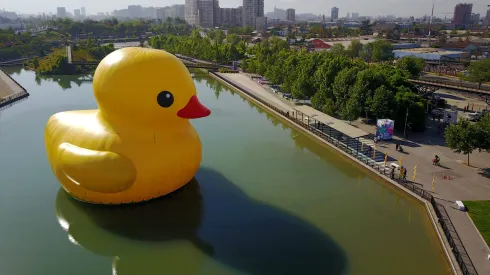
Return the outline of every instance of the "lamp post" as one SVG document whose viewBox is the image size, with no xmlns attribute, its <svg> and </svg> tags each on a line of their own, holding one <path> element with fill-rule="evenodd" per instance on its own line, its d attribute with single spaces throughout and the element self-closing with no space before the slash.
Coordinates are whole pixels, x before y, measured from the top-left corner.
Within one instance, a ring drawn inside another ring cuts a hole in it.
<svg viewBox="0 0 490 275">
<path fill-rule="evenodd" d="M 404 134 L 405 139 L 406 137 L 406 130 L 408 117 L 409 109 L 407 106 L 406 119 L 405 119 Z"/>
</svg>

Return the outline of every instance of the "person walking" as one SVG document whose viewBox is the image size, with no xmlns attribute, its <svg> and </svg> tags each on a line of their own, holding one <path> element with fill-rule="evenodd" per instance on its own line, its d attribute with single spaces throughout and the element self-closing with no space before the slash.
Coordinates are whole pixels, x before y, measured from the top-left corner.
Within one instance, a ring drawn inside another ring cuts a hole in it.
<svg viewBox="0 0 490 275">
<path fill-rule="evenodd" d="M 407 178 L 407 169 L 404 169 L 403 174 L 403 180 L 405 180 L 406 182 Z"/>
</svg>

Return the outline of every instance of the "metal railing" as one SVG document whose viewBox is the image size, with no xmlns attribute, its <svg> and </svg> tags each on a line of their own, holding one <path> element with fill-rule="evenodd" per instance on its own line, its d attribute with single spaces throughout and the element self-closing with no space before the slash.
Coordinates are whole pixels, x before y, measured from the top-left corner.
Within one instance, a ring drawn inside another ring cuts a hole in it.
<svg viewBox="0 0 490 275">
<path fill-rule="evenodd" d="M 300 112 L 291 114 L 271 104 L 259 97 L 234 83 L 230 82 L 216 73 L 210 71 L 211 74 L 239 90 L 271 109 L 280 114 L 295 124 L 305 129 L 326 141 L 331 145 L 338 148 L 359 160 L 361 162 L 369 166 L 388 179 L 394 180 L 398 184 L 404 187 L 417 195 L 430 202 L 434 209 L 445 236 L 464 275 L 478 275 L 477 271 L 468 255 L 468 254 L 451 221 L 444 206 L 437 202 L 430 192 L 415 185 L 414 183 L 404 180 L 399 170 L 397 174 L 393 174 L 390 168 L 385 166 L 384 161 L 385 155 L 380 152 L 376 158 L 375 148 L 371 146 L 362 144 L 359 138 L 352 138 Z M 388 156 L 391 161 L 396 160 Z M 376 161 L 382 158 L 383 162 Z"/>
</svg>

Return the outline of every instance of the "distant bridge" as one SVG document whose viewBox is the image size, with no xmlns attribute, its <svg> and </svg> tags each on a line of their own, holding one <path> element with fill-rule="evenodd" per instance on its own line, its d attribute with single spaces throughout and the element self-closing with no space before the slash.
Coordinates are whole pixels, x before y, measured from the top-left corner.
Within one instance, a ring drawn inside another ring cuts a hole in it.
<svg viewBox="0 0 490 275">
<path fill-rule="evenodd" d="M 184 64 L 187 68 L 196 68 L 213 70 L 217 70 L 220 68 L 232 69 L 232 67 L 231 66 L 221 65 L 210 63 L 204 63 L 180 56 L 177 56 Z M 72 50 L 70 45 L 66 45 L 66 55 L 68 59 L 68 63 L 70 64 L 82 66 L 87 65 L 97 65 L 101 62 L 99 61 L 84 61 L 86 60 L 79 61 L 73 60 L 72 55 Z"/>
<path fill-rule="evenodd" d="M 39 56 L 31 56 L 29 57 L 22 58 L 11 60 L 5 61 L 1 61 L 0 64 L 0 66 L 20 66 L 24 64 L 24 61 L 36 58 Z"/>
<path fill-rule="evenodd" d="M 476 94 L 482 96 L 490 96 L 490 90 L 478 88 L 468 87 L 468 85 L 459 85 L 444 81 L 426 80 L 410 79 L 409 81 L 413 84 L 418 88 L 420 92 L 434 92 L 440 89 L 446 89 L 460 92 L 464 92 Z"/>
</svg>

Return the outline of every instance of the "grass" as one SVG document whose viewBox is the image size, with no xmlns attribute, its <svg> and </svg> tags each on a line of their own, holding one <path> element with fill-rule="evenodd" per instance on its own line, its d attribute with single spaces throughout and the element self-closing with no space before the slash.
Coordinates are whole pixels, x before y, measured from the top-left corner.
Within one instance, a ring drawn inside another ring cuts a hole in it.
<svg viewBox="0 0 490 275">
<path fill-rule="evenodd" d="M 474 223 L 480 232 L 487 244 L 490 246 L 490 201 L 464 201 L 464 205 L 468 208 L 468 212 Z"/>
</svg>

